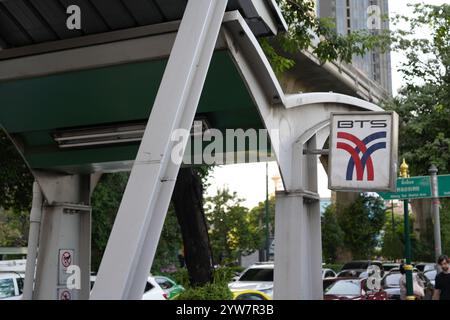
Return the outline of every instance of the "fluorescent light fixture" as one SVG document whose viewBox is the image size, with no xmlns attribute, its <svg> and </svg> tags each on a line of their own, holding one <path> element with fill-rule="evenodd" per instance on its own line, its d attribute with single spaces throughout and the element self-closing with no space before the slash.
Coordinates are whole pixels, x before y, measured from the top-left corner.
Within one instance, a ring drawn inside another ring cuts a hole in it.
<svg viewBox="0 0 450 320">
<path fill-rule="evenodd" d="M 141 141 L 145 131 L 146 123 L 136 123 L 132 124 L 124 124 L 112 126 L 101 126 L 77 129 L 61 130 L 53 133 L 53 137 L 59 148 L 63 149 L 89 147 L 101 146 L 139 142 Z M 209 125 L 206 118 L 201 118 L 195 120 L 191 130 L 191 136 L 198 135 L 199 132 L 203 132 L 209 128 Z"/>
</svg>

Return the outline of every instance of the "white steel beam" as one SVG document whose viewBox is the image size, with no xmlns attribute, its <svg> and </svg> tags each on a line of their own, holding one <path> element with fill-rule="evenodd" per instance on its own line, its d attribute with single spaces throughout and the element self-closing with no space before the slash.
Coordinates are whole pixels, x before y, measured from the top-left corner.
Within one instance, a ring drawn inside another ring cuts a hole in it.
<svg viewBox="0 0 450 320">
<path fill-rule="evenodd" d="M 328 125 L 331 111 L 355 111 L 359 110 L 374 111 L 382 110 L 378 106 L 359 99 L 334 93 L 320 93 L 285 95 L 281 90 L 274 74 L 256 39 L 246 31 L 247 39 L 243 37 L 236 39 L 234 30 L 238 19 L 230 22 L 225 33 L 225 39 L 235 62 L 257 106 L 258 110 L 271 138 L 272 150 L 275 152 L 286 191 L 277 193 L 276 206 L 274 292 L 275 299 L 300 299 L 305 300 L 322 299 L 323 295 L 321 275 L 322 261 L 320 213 L 320 198 L 317 192 L 317 155 L 303 155 L 303 148 L 314 149 L 322 148 L 329 134 Z M 246 27 L 241 24 L 244 31 Z"/>
<path fill-rule="evenodd" d="M 98 274 L 90 299 L 141 299 L 144 290 L 146 279 L 149 274 L 180 164 L 172 162 L 171 153 L 174 143 L 171 139 L 172 132 L 177 129 L 189 130 L 192 125 L 225 11 L 227 0 L 190 0 L 188 4 L 177 35 L 147 127 L 136 158 Z"/>
</svg>

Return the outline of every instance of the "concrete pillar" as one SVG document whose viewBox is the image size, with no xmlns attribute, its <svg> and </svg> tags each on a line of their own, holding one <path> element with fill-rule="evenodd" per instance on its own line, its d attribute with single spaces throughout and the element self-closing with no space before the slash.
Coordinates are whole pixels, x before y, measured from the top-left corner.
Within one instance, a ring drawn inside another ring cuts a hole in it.
<svg viewBox="0 0 450 320">
<path fill-rule="evenodd" d="M 91 224 L 91 212 L 90 201 L 91 181 L 90 175 L 59 175 L 39 172 L 35 175 L 45 197 L 41 223 L 34 292 L 33 299 L 40 300 L 85 300 L 89 299 L 90 286 Z M 74 274 L 67 273 L 69 267 L 76 269 Z M 75 288 L 68 286 L 68 277 L 73 275 L 70 282 Z"/>
<path fill-rule="evenodd" d="M 293 148 L 293 167 L 292 174 L 295 181 L 295 189 L 288 190 L 276 193 L 275 236 L 275 264 L 274 287 L 274 297 L 278 300 L 319 300 L 323 299 L 322 270 L 322 253 L 320 207 L 320 197 L 317 192 L 317 155 L 303 155 L 303 149 L 316 149 L 316 140 L 314 136 L 306 143 Z"/>
</svg>

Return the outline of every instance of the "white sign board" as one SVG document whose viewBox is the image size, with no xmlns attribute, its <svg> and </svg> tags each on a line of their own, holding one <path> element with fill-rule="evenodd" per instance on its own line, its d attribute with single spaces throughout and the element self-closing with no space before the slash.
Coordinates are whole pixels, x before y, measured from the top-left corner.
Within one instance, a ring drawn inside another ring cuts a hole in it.
<svg viewBox="0 0 450 320">
<path fill-rule="evenodd" d="M 350 113 L 332 113 L 331 118 L 330 152 L 329 167 L 329 189 L 333 190 L 354 191 L 395 191 L 397 171 L 398 115 L 394 112 L 354 112 Z"/>
</svg>

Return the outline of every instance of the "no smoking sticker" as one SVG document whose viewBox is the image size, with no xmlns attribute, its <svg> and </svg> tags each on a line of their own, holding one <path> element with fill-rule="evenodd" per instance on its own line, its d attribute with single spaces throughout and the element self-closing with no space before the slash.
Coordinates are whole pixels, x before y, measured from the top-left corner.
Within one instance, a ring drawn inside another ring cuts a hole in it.
<svg viewBox="0 0 450 320">
<path fill-rule="evenodd" d="M 61 290 L 60 292 L 59 299 L 62 300 L 71 300 L 72 296 L 71 298 L 71 292 L 68 290 Z"/>
<path fill-rule="evenodd" d="M 60 249 L 59 252 L 59 259 L 58 263 L 59 267 L 59 284 L 61 285 L 65 285 L 68 277 L 69 276 L 67 273 L 68 268 L 76 263 L 75 258 L 75 253 L 73 249 Z"/>
<path fill-rule="evenodd" d="M 72 253 L 69 251 L 64 251 L 62 254 L 61 258 L 61 262 L 64 268 L 65 266 L 66 268 L 70 266 L 72 262 Z"/>
</svg>

